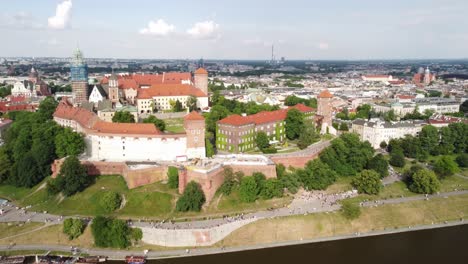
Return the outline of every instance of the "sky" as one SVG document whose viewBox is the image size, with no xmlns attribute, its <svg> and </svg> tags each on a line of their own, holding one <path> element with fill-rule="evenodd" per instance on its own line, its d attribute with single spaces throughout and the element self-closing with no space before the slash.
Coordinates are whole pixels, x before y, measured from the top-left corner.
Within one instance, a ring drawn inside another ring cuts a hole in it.
<svg viewBox="0 0 468 264">
<path fill-rule="evenodd" d="M 78 45 L 86 57 L 161 59 L 238 59 L 267 60 L 271 58 L 271 45 L 275 46 L 275 57 L 289 59 L 338 60 L 468 58 L 468 0 L 319 0 L 165 0 L 0 0 L 0 56 L 69 57 Z"/>
</svg>

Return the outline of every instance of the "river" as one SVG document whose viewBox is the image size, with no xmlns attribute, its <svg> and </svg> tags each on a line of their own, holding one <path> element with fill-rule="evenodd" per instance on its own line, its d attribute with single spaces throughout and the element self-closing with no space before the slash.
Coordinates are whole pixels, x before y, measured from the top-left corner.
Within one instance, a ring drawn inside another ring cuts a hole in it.
<svg viewBox="0 0 468 264">
<path fill-rule="evenodd" d="M 417 263 L 434 264 L 468 263 L 468 224 L 450 227 L 415 231 L 393 234 L 348 239 L 307 244 L 236 252 L 232 253 L 156 260 L 148 261 L 148 264 L 166 263 L 175 264 L 189 263 L 194 264 L 208 264 L 212 263 L 221 264 L 235 263 L 240 264 L 257 263 L 255 264 L 266 263 L 270 264 L 279 263 L 285 264 L 300 263 L 355 263 L 364 264 L 369 263 L 413 264 Z"/>
</svg>

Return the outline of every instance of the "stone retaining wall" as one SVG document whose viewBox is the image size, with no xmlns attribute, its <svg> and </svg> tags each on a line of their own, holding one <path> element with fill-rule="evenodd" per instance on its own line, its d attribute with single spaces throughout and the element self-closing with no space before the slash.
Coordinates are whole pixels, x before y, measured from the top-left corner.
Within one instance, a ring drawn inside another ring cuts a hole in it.
<svg viewBox="0 0 468 264">
<path fill-rule="evenodd" d="M 206 246 L 210 246 L 220 241 L 237 229 L 256 220 L 252 218 L 253 219 L 248 219 L 234 222 L 214 227 L 203 229 L 161 229 L 146 227 L 139 227 L 142 229 L 143 235 L 142 241 L 148 244 L 157 245 L 167 247 L 185 247 Z"/>
</svg>

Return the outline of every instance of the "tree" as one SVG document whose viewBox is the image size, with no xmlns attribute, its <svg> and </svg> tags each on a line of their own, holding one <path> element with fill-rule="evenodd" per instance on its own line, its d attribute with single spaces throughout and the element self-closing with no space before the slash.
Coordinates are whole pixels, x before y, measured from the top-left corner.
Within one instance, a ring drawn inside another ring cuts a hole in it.
<svg viewBox="0 0 468 264">
<path fill-rule="evenodd" d="M 276 170 L 277 178 L 279 178 L 279 179 L 286 174 L 286 166 L 285 168 L 284 164 L 280 163 L 278 164 L 276 164 Z"/>
<path fill-rule="evenodd" d="M 168 184 L 169 188 L 173 189 L 177 189 L 179 185 L 179 172 L 178 168 L 171 166 L 170 167 L 169 165 L 167 174 L 168 178 Z"/>
<path fill-rule="evenodd" d="M 181 112 L 183 110 L 182 103 L 178 100 L 176 100 L 172 109 L 174 113 L 175 112 Z"/>
<path fill-rule="evenodd" d="M 296 139 L 298 138 L 302 131 L 301 131 L 303 127 L 304 123 L 304 118 L 303 113 L 296 109 L 290 109 L 287 113 L 287 115 L 285 121 L 285 130 L 287 138 L 291 140 Z"/>
<path fill-rule="evenodd" d="M 92 183 L 92 178 L 89 176 L 87 174 L 86 168 L 82 165 L 76 156 L 70 156 L 65 159 L 62 165 L 60 171 L 56 180 L 58 188 L 60 189 L 65 196 L 70 196 L 78 192 L 82 191 Z"/>
<path fill-rule="evenodd" d="M 339 130 L 342 131 L 348 131 L 349 129 L 347 124 L 343 122 L 342 122 L 339 127 Z"/>
<path fill-rule="evenodd" d="M 342 201 L 341 204 L 341 209 L 340 211 L 342 215 L 346 218 L 350 220 L 358 218 L 360 216 L 361 212 L 359 205 L 356 204 L 349 201 Z"/>
<path fill-rule="evenodd" d="M 128 226 L 123 220 L 117 219 L 107 218 L 102 216 L 98 216 L 93 219 L 91 226 L 92 235 L 93 235 L 96 246 L 101 247 L 121 248 L 122 249 L 128 247 L 130 243 L 129 241 L 131 237 L 131 230 Z"/>
<path fill-rule="evenodd" d="M 462 153 L 457 156 L 456 161 L 459 166 L 460 167 L 464 167 L 464 168 L 468 167 L 468 153 Z M 1 174 L 1 168 L 0 170 L 0 176 Z M 1 166 L 1 162 L 0 160 L 0 164 Z M 1 157 L 0 159 L 1 161 Z"/>
<path fill-rule="evenodd" d="M 387 143 L 384 141 L 383 140 L 380 144 L 380 148 L 384 150 L 387 148 Z"/>
<path fill-rule="evenodd" d="M 377 194 L 382 190 L 383 186 L 380 180 L 380 176 L 376 171 L 370 170 L 363 170 L 354 180 L 353 178 L 352 184 L 360 193 L 364 193 L 372 195 L 376 195 Z"/>
<path fill-rule="evenodd" d="M 230 195 L 236 184 L 237 184 L 234 172 L 233 171 L 232 167 L 228 166 L 224 168 L 223 173 L 223 184 L 220 186 L 219 191 L 225 195 Z"/>
<path fill-rule="evenodd" d="M 434 155 L 435 155 L 439 154 L 437 153 L 439 142 L 439 134 L 437 128 L 431 125 L 426 125 L 428 126 L 424 126 L 419 134 L 419 139 L 421 143 L 421 146 L 422 150 Z"/>
<path fill-rule="evenodd" d="M 187 100 L 187 107 L 188 107 L 190 112 L 196 110 L 197 110 L 197 97 L 193 95 L 190 95 Z"/>
<path fill-rule="evenodd" d="M 156 128 L 160 131 L 164 131 L 166 127 L 166 125 L 164 121 L 154 116 L 149 116 L 149 117 L 144 119 L 143 122 L 144 123 L 150 123 L 154 124 Z"/>
<path fill-rule="evenodd" d="M 0 148 L 0 183 L 1 183 L 7 180 L 10 176 L 10 172 L 12 164 L 6 151 L 5 148 L 1 147 Z"/>
<path fill-rule="evenodd" d="M 282 197 L 283 193 L 282 186 L 280 182 L 276 179 L 267 179 L 265 182 L 260 194 L 262 198 L 266 199 L 270 199 L 274 197 Z"/>
<path fill-rule="evenodd" d="M 179 198 L 176 204 L 176 211 L 180 212 L 195 211 L 197 212 L 201 210 L 202 206 L 205 202 L 205 196 L 199 184 L 193 181 L 192 181 L 187 184 L 187 185 L 182 196 Z"/>
<path fill-rule="evenodd" d="M 242 179 L 240 183 L 239 190 L 240 201 L 245 202 L 254 202 L 257 198 L 258 193 L 259 195 L 260 190 L 259 185 L 258 187 L 257 182 L 253 176 L 249 176 L 242 178 Z"/>
<path fill-rule="evenodd" d="M 327 164 L 318 159 L 314 159 L 316 160 L 309 161 L 304 169 L 305 170 L 297 170 L 298 175 L 305 189 L 310 190 L 325 190 L 329 186 L 335 182 L 338 177 L 337 173 L 330 168 Z"/>
<path fill-rule="evenodd" d="M 80 219 L 78 219 L 68 218 L 64 220 L 63 227 L 63 233 L 67 235 L 70 241 L 76 238 L 77 238 L 84 232 L 86 225 L 84 221 Z"/>
<path fill-rule="evenodd" d="M 299 139 L 297 144 L 300 149 L 304 149 L 306 148 L 313 143 L 318 141 L 320 137 L 319 136 L 316 132 L 316 131 L 315 127 L 311 124 L 305 124 L 302 132 L 299 136 Z"/>
<path fill-rule="evenodd" d="M 206 153 L 206 157 L 211 157 L 215 154 L 213 144 L 212 144 L 210 139 L 206 138 L 205 139 L 205 145 Z"/>
<path fill-rule="evenodd" d="M 369 119 L 371 110 L 371 106 L 368 104 L 364 104 L 362 105 L 357 107 L 357 109 L 356 118 L 367 119 Z"/>
<path fill-rule="evenodd" d="M 412 178 L 411 183 L 409 186 L 409 188 L 412 192 L 426 194 L 432 194 L 437 192 L 440 188 L 440 183 L 437 177 L 434 172 L 431 171 L 426 169 L 421 169 L 419 170 L 413 174 Z"/>
<path fill-rule="evenodd" d="M 280 177 L 278 177 L 283 188 L 289 189 L 288 190 L 289 192 L 293 194 L 297 193 L 298 190 L 301 185 L 301 182 L 299 176 L 294 172 L 290 172 L 292 173 L 287 173 L 283 175 Z"/>
<path fill-rule="evenodd" d="M 58 104 L 58 102 L 52 97 L 46 97 L 40 104 L 38 109 L 38 113 L 41 118 L 46 119 L 52 119 L 53 115 Z"/>
<path fill-rule="evenodd" d="M 113 117 L 112 118 L 112 122 L 117 123 L 135 123 L 135 120 L 134 115 L 127 111 L 116 111 Z"/>
<path fill-rule="evenodd" d="M 401 168 L 405 166 L 405 158 L 403 152 L 404 151 L 398 150 L 394 150 L 396 151 L 392 151 L 392 152 L 390 155 L 390 159 L 389 161 L 390 165 L 397 167 L 401 167 Z"/>
<path fill-rule="evenodd" d="M 69 128 L 64 128 L 56 135 L 55 142 L 55 149 L 57 156 L 61 158 L 71 155 L 78 155 L 84 152 L 85 148 L 85 143 L 82 135 L 73 131 Z"/>
<path fill-rule="evenodd" d="M 379 154 L 370 159 L 366 167 L 367 169 L 376 171 L 377 172 L 378 172 L 381 178 L 388 176 L 388 163 L 387 161 L 382 154 Z"/>
<path fill-rule="evenodd" d="M 270 146 L 269 141 L 269 139 L 266 133 L 259 131 L 261 132 L 257 132 L 255 140 L 257 147 L 262 151 Z"/>
<path fill-rule="evenodd" d="M 130 231 L 130 239 L 135 242 L 136 242 L 140 241 L 143 237 L 143 233 L 141 229 L 139 228 L 131 228 Z"/>
<path fill-rule="evenodd" d="M 16 186 L 21 187 L 26 187 L 31 188 L 42 180 L 41 174 L 34 158 L 31 152 L 28 152 L 13 165 L 13 171 L 12 180 L 10 180 L 10 183 Z"/>
<path fill-rule="evenodd" d="M 102 196 L 99 201 L 100 206 L 104 209 L 105 212 L 109 213 L 114 211 L 118 209 L 121 205 L 122 198 L 119 194 L 113 191 L 106 191 Z"/>
<path fill-rule="evenodd" d="M 466 115 L 468 112 L 468 100 L 466 100 L 460 105 L 460 109 L 459 111 L 464 113 Z"/>
<path fill-rule="evenodd" d="M 448 156 L 442 156 L 435 162 L 434 167 L 434 171 L 439 177 L 444 178 L 448 176 L 450 176 L 458 172 L 459 170 L 458 164 L 454 161 L 452 157 Z"/>
</svg>

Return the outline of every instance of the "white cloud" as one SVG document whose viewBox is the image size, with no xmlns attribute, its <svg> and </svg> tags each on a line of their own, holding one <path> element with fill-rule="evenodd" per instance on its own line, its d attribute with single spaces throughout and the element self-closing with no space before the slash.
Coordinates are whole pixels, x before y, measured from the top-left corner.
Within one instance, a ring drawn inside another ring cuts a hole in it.
<svg viewBox="0 0 468 264">
<path fill-rule="evenodd" d="M 56 29 L 64 29 L 68 27 L 70 23 L 71 18 L 72 2 L 71 0 L 66 0 L 57 5 L 56 10 L 55 16 L 53 16 L 48 18 L 48 24 L 49 28 Z"/>
<path fill-rule="evenodd" d="M 174 32 L 175 30 L 175 26 L 167 23 L 162 19 L 158 19 L 156 22 L 152 21 L 149 22 L 147 27 L 140 30 L 140 34 L 161 36 L 166 36 Z"/>
<path fill-rule="evenodd" d="M 12 15 L 8 14 L 1 14 L 0 17 L 0 27 L 18 29 L 39 29 L 43 27 L 37 20 L 37 19 L 30 14 L 30 13 L 22 11 Z"/>
<path fill-rule="evenodd" d="M 321 50 L 328 50 L 329 48 L 329 44 L 324 42 L 322 42 L 318 44 L 318 48 Z"/>
<path fill-rule="evenodd" d="M 220 37 L 219 26 L 219 24 L 217 24 L 213 21 L 206 21 L 202 22 L 198 22 L 191 28 L 187 30 L 187 34 L 188 34 L 193 37 L 199 39 L 216 39 Z"/>
</svg>

